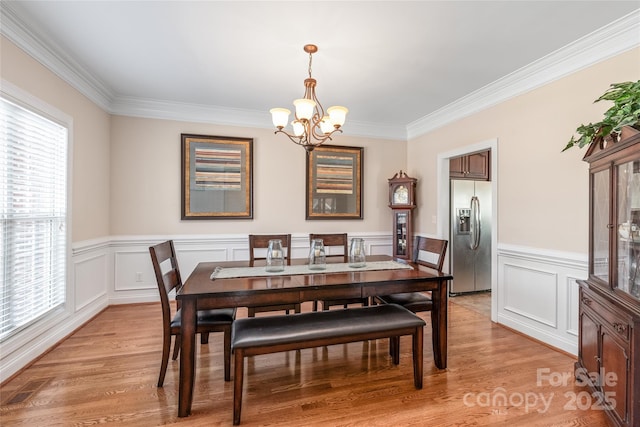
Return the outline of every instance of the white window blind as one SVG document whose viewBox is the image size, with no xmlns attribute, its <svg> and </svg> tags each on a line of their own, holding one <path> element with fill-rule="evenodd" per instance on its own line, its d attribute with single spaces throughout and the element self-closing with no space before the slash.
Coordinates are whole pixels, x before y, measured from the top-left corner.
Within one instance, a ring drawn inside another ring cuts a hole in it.
<svg viewBox="0 0 640 427">
<path fill-rule="evenodd" d="M 4 98 L 0 98 L 0 135 L 2 143 L 0 150 L 0 222 L 0 235 L 2 242 L 0 248 L 0 293 L 0 341 L 64 304 L 66 291 L 67 165 L 68 132 L 67 128 Z"/>
</svg>

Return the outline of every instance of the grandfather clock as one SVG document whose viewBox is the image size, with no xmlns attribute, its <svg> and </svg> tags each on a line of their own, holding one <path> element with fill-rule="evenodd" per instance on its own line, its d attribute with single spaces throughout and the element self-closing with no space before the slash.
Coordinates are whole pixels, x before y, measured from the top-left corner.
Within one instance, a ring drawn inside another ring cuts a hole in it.
<svg viewBox="0 0 640 427">
<path fill-rule="evenodd" d="M 389 206 L 393 211 L 393 258 L 411 259 L 412 225 L 412 212 L 415 207 L 415 190 L 417 179 L 409 177 L 402 170 L 387 181 L 389 181 Z"/>
</svg>

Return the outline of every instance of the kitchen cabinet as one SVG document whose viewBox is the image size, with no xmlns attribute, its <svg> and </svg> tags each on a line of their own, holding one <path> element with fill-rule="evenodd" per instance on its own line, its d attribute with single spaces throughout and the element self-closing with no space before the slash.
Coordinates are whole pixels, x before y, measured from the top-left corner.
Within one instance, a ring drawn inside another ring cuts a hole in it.
<svg viewBox="0 0 640 427">
<path fill-rule="evenodd" d="M 584 159 L 589 163 L 590 218 L 589 223 L 589 274 L 587 279 L 578 281 L 580 289 L 579 300 L 579 352 L 576 364 L 576 379 L 591 390 L 591 409 L 604 409 L 614 426 L 640 426 L 640 133 L 623 141 L 598 144 L 589 147 Z"/>
<path fill-rule="evenodd" d="M 459 179 L 482 180 L 490 180 L 490 150 L 488 150 L 449 159 L 450 161 L 450 178 Z"/>
</svg>

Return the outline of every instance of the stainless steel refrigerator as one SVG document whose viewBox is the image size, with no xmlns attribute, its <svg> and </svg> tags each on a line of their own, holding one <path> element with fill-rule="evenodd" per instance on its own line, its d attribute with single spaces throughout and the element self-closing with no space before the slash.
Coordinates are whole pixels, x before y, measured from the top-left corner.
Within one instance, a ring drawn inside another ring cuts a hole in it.
<svg viewBox="0 0 640 427">
<path fill-rule="evenodd" d="M 450 287 L 451 294 L 489 290 L 491 286 L 491 218 L 492 214 L 491 181 L 451 180 L 451 221 L 450 252 L 451 272 L 453 276 Z"/>
</svg>

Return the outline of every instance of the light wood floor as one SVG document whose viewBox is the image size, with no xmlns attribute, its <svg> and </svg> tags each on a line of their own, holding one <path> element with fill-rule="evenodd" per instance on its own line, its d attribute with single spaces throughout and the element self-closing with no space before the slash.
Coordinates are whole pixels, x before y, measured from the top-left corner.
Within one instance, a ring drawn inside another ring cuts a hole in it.
<svg viewBox="0 0 640 427">
<path fill-rule="evenodd" d="M 448 369 L 440 371 L 434 367 L 428 325 L 426 329 L 424 389 L 413 388 L 410 341 L 402 339 L 400 365 L 394 366 L 389 359 L 387 340 L 358 343 L 253 357 L 247 363 L 242 419 L 242 425 L 321 426 L 607 426 L 603 411 L 573 409 L 587 404 L 584 388 L 573 383 L 573 358 L 492 323 L 487 315 L 464 307 L 463 301 L 457 297 L 450 300 Z M 159 304 L 111 306 L 23 372 L 0 388 L 0 425 L 5 426 L 82 426 L 110 423 L 132 426 L 176 425 L 187 426 L 230 426 L 232 422 L 232 383 L 223 382 L 221 351 L 221 334 L 213 334 L 208 345 L 198 345 L 198 369 L 192 414 L 189 418 L 177 418 L 177 390 L 178 362 L 170 362 L 164 388 L 156 387 L 160 359 L 161 337 Z M 557 379 L 564 374 L 568 379 L 551 384 L 546 375 L 538 382 L 538 369 L 545 369 Z M 572 396 L 582 396 L 579 404 Z"/>
</svg>

